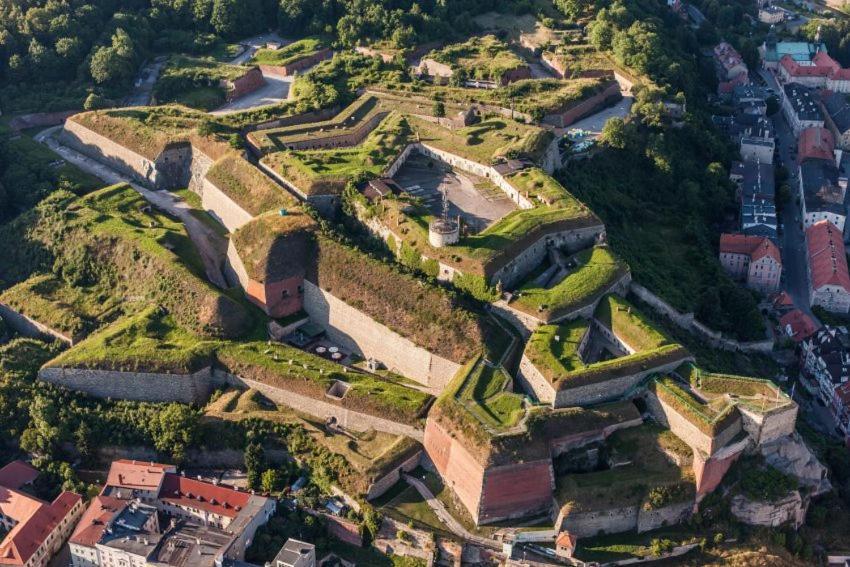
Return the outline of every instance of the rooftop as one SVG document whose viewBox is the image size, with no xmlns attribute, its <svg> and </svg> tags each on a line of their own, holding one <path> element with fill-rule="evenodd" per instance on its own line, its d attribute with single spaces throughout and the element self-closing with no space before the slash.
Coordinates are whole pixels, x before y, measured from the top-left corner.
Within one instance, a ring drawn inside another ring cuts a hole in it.
<svg viewBox="0 0 850 567">
<path fill-rule="evenodd" d="M 835 149 L 835 141 L 832 133 L 827 129 L 823 127 L 813 127 L 801 130 L 798 140 L 798 155 L 797 160 L 799 164 L 810 159 L 817 159 L 831 162 L 835 159 L 833 153 Z"/>
<path fill-rule="evenodd" d="M 0 468 L 0 486 L 16 490 L 27 484 L 31 484 L 39 475 L 39 471 L 30 464 L 20 460 L 15 460 Z"/>
<path fill-rule="evenodd" d="M 176 472 L 176 467 L 173 465 L 142 461 L 121 459 L 112 462 L 104 489 L 111 492 L 116 489 L 121 489 L 155 491 L 159 490 L 165 474 L 169 472 Z M 126 494 L 125 499 L 131 496 Z"/>
<path fill-rule="evenodd" d="M 841 288 L 846 292 L 850 294 L 850 280 L 842 233 L 836 226 L 825 219 L 810 226 L 806 231 L 806 241 L 808 253 L 812 289 L 817 290 L 825 286 L 835 286 Z"/>
<path fill-rule="evenodd" d="M 839 132 L 844 133 L 850 130 L 850 103 L 845 93 L 829 93 L 821 96 L 827 112 Z"/>
<path fill-rule="evenodd" d="M 789 101 L 794 111 L 800 120 L 813 121 L 823 121 L 823 116 L 815 97 L 811 90 L 803 86 L 796 83 L 787 83 L 783 87 L 786 97 Z"/>
<path fill-rule="evenodd" d="M 726 253 L 744 255 L 749 256 L 751 261 L 754 262 L 766 256 L 769 256 L 781 264 L 781 254 L 779 248 L 770 239 L 762 237 L 739 234 L 735 234 L 723 233 L 720 239 L 720 253 Z"/>
<path fill-rule="evenodd" d="M 315 553 L 315 545 L 290 538 L 286 542 L 274 559 L 272 563 L 273 567 L 294 567 L 297 561 L 301 558 Z"/>
<path fill-rule="evenodd" d="M 803 189 L 803 194 L 805 201 L 805 210 L 807 214 L 818 212 L 828 212 L 843 216 L 847 214 L 844 206 L 845 190 L 839 185 L 838 170 L 832 162 L 826 162 L 822 160 L 807 160 L 800 165 L 800 179 Z"/>
</svg>

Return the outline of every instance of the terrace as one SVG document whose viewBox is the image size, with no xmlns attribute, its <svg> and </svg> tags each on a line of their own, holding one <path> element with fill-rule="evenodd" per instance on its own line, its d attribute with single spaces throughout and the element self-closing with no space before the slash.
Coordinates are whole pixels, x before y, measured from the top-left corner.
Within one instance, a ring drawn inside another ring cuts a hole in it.
<svg viewBox="0 0 850 567">
<path fill-rule="evenodd" d="M 611 287 L 628 273 L 628 267 L 618 259 L 607 246 L 595 246 L 566 258 L 559 252 L 553 252 L 554 262 L 546 261 L 521 284 L 516 291 L 515 298 L 510 304 L 513 308 L 546 321 L 556 320 L 592 303 L 602 294 L 610 291 Z"/>
<path fill-rule="evenodd" d="M 323 47 L 321 40 L 314 38 L 305 38 L 286 45 L 277 50 L 265 48 L 262 48 L 256 51 L 251 60 L 251 64 L 264 65 L 284 66 L 290 64 L 313 54 Z"/>
<path fill-rule="evenodd" d="M 423 59 L 430 59 L 448 65 L 454 70 L 463 70 L 470 79 L 498 82 L 508 73 L 526 67 L 526 63 L 517 55 L 510 50 L 506 44 L 492 35 L 480 37 L 473 37 L 465 42 L 451 45 L 430 52 Z"/>
<path fill-rule="evenodd" d="M 591 472 L 573 472 L 557 475 L 555 497 L 563 514 L 599 511 L 622 507 L 643 505 L 651 509 L 677 502 L 692 500 L 695 493 L 695 484 L 691 467 L 680 467 L 673 463 L 667 453 L 681 451 L 685 456 L 688 448 L 680 448 L 678 443 L 671 444 L 669 432 L 653 425 L 643 425 L 618 431 L 611 435 L 604 444 L 610 457 L 602 464 L 608 468 Z"/>
<path fill-rule="evenodd" d="M 524 355 L 541 375 L 559 391 L 603 382 L 619 377 L 643 373 L 650 369 L 672 363 L 691 356 L 682 346 L 670 340 L 654 327 L 626 301 L 614 295 L 609 295 L 602 299 L 596 309 L 593 321 L 579 319 L 562 325 L 544 325 L 535 330 L 527 344 Z"/>
</svg>

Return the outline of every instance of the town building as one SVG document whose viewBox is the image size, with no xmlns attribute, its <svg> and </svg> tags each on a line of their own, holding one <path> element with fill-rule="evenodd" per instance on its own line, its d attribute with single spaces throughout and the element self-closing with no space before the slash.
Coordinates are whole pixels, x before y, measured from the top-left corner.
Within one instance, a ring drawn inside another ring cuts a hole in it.
<svg viewBox="0 0 850 567">
<path fill-rule="evenodd" d="M 808 228 L 818 222 L 826 220 L 836 227 L 839 233 L 843 233 L 846 217 L 846 209 L 844 202 L 847 183 L 846 177 L 839 177 L 838 169 L 833 162 L 819 159 L 809 159 L 798 165 L 799 193 L 801 200 L 804 227 Z"/>
<path fill-rule="evenodd" d="M 240 562 L 257 529 L 268 521 L 275 509 L 275 500 L 226 486 L 190 478 L 177 473 L 174 465 L 121 460 L 113 463 L 106 483 L 100 495 L 93 500 L 70 539 L 72 567 L 144 567 L 148 565 L 169 565 L 177 567 L 222 567 L 223 562 Z M 159 525 L 159 515 L 170 519 L 167 526 Z"/>
<path fill-rule="evenodd" d="M 802 63 L 811 61 L 818 52 L 826 52 L 826 47 L 821 43 L 815 43 L 791 41 L 777 41 L 775 32 L 772 28 L 767 36 L 765 41 L 759 50 L 763 66 L 767 69 L 778 70 L 779 63 L 784 56 L 790 56 L 794 61 Z"/>
<path fill-rule="evenodd" d="M 713 50 L 713 56 L 715 68 L 718 79 L 718 94 L 731 94 L 735 87 L 745 85 L 749 83 L 748 69 L 741 56 L 729 43 L 724 41 L 715 46 Z"/>
<path fill-rule="evenodd" d="M 832 134 L 827 128 L 807 128 L 802 131 L 798 139 L 798 147 L 797 160 L 798 164 L 808 160 L 821 160 L 829 162 L 835 162 L 835 142 Z"/>
<path fill-rule="evenodd" d="M 850 310 L 850 279 L 841 230 L 827 220 L 822 220 L 806 228 L 806 243 L 811 306 L 820 306 L 831 312 L 846 313 Z"/>
<path fill-rule="evenodd" d="M 575 535 L 570 533 L 567 531 L 562 531 L 557 535 L 555 542 L 556 545 L 555 552 L 557 556 L 565 558 L 572 558 L 576 548 L 578 539 Z"/>
<path fill-rule="evenodd" d="M 24 492 L 23 488 L 35 481 L 39 473 L 37 469 L 22 461 L 13 461 L 0 469 L 0 529 L 5 535 L 0 542 L 0 564 L 7 566 L 36 567 L 45 567 L 60 549 L 67 539 L 84 509 L 83 497 L 65 490 L 49 503 Z"/>
<path fill-rule="evenodd" d="M 797 83 L 811 88 L 822 89 L 828 89 L 832 91 L 845 93 L 850 92 L 850 69 L 844 69 L 824 51 L 820 51 L 809 61 L 796 61 L 789 55 L 783 56 L 778 67 L 778 76 L 780 81 L 786 83 Z"/>
<path fill-rule="evenodd" d="M 825 326 L 801 343 L 801 368 L 804 379 L 803 385 L 820 399 L 831 412 L 838 428 L 846 434 L 850 426 L 848 407 L 850 388 L 850 335 L 846 327 Z"/>
<path fill-rule="evenodd" d="M 758 12 L 758 20 L 762 23 L 773 25 L 783 22 L 785 18 L 785 11 L 780 7 L 770 5 L 772 6 L 765 6 L 760 8 Z"/>
<path fill-rule="evenodd" d="M 315 545 L 290 538 L 285 543 L 272 562 L 272 567 L 315 567 L 316 563 Z"/>
<path fill-rule="evenodd" d="M 742 160 L 772 165 L 775 148 L 775 144 L 774 131 L 769 119 L 760 117 L 750 125 L 745 125 L 740 135 L 739 147 Z"/>
<path fill-rule="evenodd" d="M 747 286 L 763 293 L 772 293 L 779 288 L 782 269 L 781 254 L 778 247 L 769 238 L 736 234 L 721 234 L 719 256 L 722 267 L 734 278 L 746 282 Z"/>
<path fill-rule="evenodd" d="M 824 111 L 825 124 L 829 129 L 833 136 L 837 147 L 843 150 L 850 150 L 850 102 L 845 94 L 841 93 L 835 93 L 825 90 L 822 94 L 822 104 Z"/>
<path fill-rule="evenodd" d="M 816 332 L 818 327 L 811 317 L 799 309 L 792 309 L 781 317 L 779 321 L 781 331 L 798 344 Z"/>
<path fill-rule="evenodd" d="M 746 235 L 766 237 L 776 241 L 778 236 L 777 229 L 777 217 L 775 205 L 775 190 L 774 171 L 772 165 L 755 161 L 734 162 L 729 178 L 738 185 L 738 196 L 740 207 L 740 229 Z"/>
<path fill-rule="evenodd" d="M 782 111 L 791 126 L 795 136 L 799 136 L 802 130 L 807 128 L 824 126 L 824 118 L 816 98 L 811 89 L 795 83 L 788 83 L 782 87 Z"/>
</svg>

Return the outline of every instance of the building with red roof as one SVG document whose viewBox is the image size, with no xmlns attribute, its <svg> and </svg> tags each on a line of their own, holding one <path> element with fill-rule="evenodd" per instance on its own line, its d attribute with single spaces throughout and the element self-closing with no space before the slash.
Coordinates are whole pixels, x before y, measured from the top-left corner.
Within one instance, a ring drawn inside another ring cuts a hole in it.
<svg viewBox="0 0 850 567">
<path fill-rule="evenodd" d="M 556 547 L 555 551 L 557 556 L 568 558 L 572 558 L 576 548 L 578 539 L 576 535 L 566 531 L 561 531 L 556 538 L 555 543 Z"/>
<path fill-rule="evenodd" d="M 831 312 L 846 313 L 850 310 L 850 277 L 846 258 L 842 232 L 831 222 L 824 220 L 811 225 L 806 230 L 807 255 L 811 305 L 818 305 Z"/>
<path fill-rule="evenodd" d="M 780 327 L 785 334 L 793 340 L 798 343 L 806 339 L 816 332 L 818 327 L 811 317 L 799 309 L 793 309 L 780 318 Z"/>
<path fill-rule="evenodd" d="M 728 42 L 722 42 L 714 47 L 713 52 L 715 69 L 718 79 L 718 94 L 727 94 L 732 92 L 736 86 L 749 84 L 748 69 L 741 55 Z"/>
<path fill-rule="evenodd" d="M 22 461 L 15 461 L 0 469 L 0 479 L 5 484 L 0 484 L 0 525 L 7 533 L 0 543 L 0 565 L 35 567 L 44 567 L 60 549 L 70 534 L 76 521 L 84 511 L 83 499 L 80 495 L 69 492 L 62 492 L 51 504 L 19 490 L 23 486 L 32 482 L 36 478 L 38 471 Z"/>
<path fill-rule="evenodd" d="M 835 140 L 831 131 L 823 127 L 813 127 L 802 130 L 798 139 L 798 149 L 797 162 L 802 163 L 807 160 L 814 159 L 827 161 L 831 163 L 835 163 Z"/>
<path fill-rule="evenodd" d="M 148 564 L 162 564 L 177 567 L 215 567 L 224 559 L 241 561 L 258 528 L 267 522 L 276 509 L 274 499 L 239 490 L 233 487 L 186 477 L 178 473 L 173 465 L 138 461 L 121 460 L 113 462 L 101 494 L 91 502 L 70 541 L 72 564 L 76 567 L 116 567 L 122 558 L 132 567 L 141 567 Z M 176 552 L 187 541 L 195 541 L 196 550 Z M 160 513 L 170 518 L 167 528 L 160 527 L 157 518 Z"/>
<path fill-rule="evenodd" d="M 780 249 L 767 237 L 726 233 L 721 235 L 719 254 L 720 261 L 725 270 L 734 278 L 745 282 L 748 287 L 764 293 L 773 293 L 779 288 L 782 269 L 782 263 Z"/>
<path fill-rule="evenodd" d="M 812 88 L 825 88 L 832 91 L 845 93 L 850 92 L 850 69 L 845 69 L 824 51 L 819 51 L 809 60 L 796 60 L 789 55 L 782 56 L 778 68 L 780 80 L 785 83 L 797 83 Z"/>
</svg>

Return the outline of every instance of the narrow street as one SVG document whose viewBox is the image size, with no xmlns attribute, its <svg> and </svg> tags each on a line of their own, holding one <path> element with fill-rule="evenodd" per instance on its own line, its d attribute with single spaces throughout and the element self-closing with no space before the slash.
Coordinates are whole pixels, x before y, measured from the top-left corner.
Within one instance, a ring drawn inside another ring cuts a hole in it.
<svg viewBox="0 0 850 567">
<path fill-rule="evenodd" d="M 206 274 L 210 282 L 222 289 L 228 288 L 222 269 L 227 247 L 227 240 L 194 216 L 189 205 L 168 191 L 153 191 L 143 187 L 128 177 L 59 143 L 56 137 L 61 125 L 44 130 L 35 136 L 35 140 L 46 145 L 68 162 L 101 179 L 107 184 L 127 183 L 153 205 L 181 221 L 204 263 Z"/>
<path fill-rule="evenodd" d="M 782 256 L 784 275 L 783 288 L 791 297 L 797 307 L 818 321 L 810 309 L 805 236 L 802 226 L 802 213 L 799 198 L 799 183 L 796 162 L 792 155 L 792 151 L 796 153 L 797 141 L 781 110 L 773 116 L 778 152 L 778 158 L 789 173 L 788 183 L 791 188 L 791 198 L 784 208 L 781 217 L 783 232 L 781 237 Z M 768 88 L 772 88 L 778 95 L 780 88 L 772 73 L 760 68 L 758 75 Z"/>
</svg>

